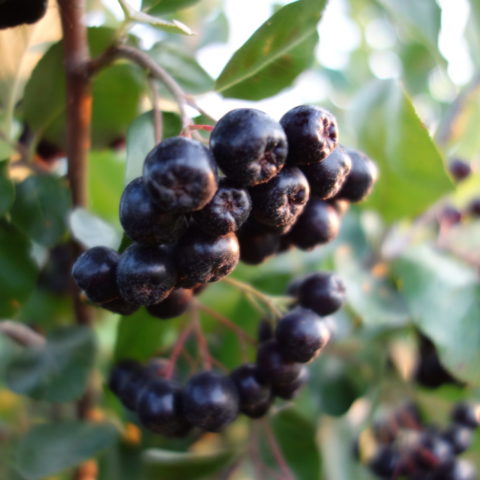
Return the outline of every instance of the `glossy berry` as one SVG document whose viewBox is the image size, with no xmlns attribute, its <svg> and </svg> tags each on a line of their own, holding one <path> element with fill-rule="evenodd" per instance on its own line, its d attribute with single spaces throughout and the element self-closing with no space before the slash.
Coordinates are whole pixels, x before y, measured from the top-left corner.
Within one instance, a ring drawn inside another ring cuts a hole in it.
<svg viewBox="0 0 480 480">
<path fill-rule="evenodd" d="M 136 362 L 132 360 L 123 360 L 116 365 L 112 370 L 109 377 L 108 384 L 109 388 L 114 394 L 118 396 L 122 392 L 132 376 L 137 375 L 141 373 L 142 367 Z"/>
<path fill-rule="evenodd" d="M 473 430 L 479 427 L 480 423 L 480 408 L 476 406 L 465 403 L 458 403 L 454 408 L 451 413 L 451 419 L 458 424 L 464 426 Z"/>
<path fill-rule="evenodd" d="M 352 167 L 352 162 L 350 157 L 342 146 L 337 146 L 323 161 L 302 166 L 302 170 L 309 182 L 312 193 L 318 197 L 325 200 L 333 197 L 339 192 L 345 181 Z"/>
<path fill-rule="evenodd" d="M 467 208 L 467 210 L 470 215 L 474 217 L 480 217 L 480 197 L 479 199 L 478 197 L 471 200 Z"/>
<path fill-rule="evenodd" d="M 46 12 L 48 1 L 46 0 L 5 0 L 0 3 L 0 29 L 3 29 L 24 24 L 33 24 L 42 18 Z"/>
<path fill-rule="evenodd" d="M 136 242 L 148 244 L 156 244 L 171 243 L 178 240 L 187 227 L 187 222 L 185 216 L 161 212 L 151 199 L 145 187 L 143 178 L 139 177 L 130 182 L 125 189 L 122 195 L 120 202 L 119 215 L 122 226 L 129 238 Z"/>
<path fill-rule="evenodd" d="M 304 211 L 299 217 L 289 234 L 290 238 L 294 245 L 303 250 L 310 250 L 320 245 L 330 242 L 338 235 L 340 228 L 340 217 L 336 210 L 328 203 L 313 196 L 309 201 Z"/>
<path fill-rule="evenodd" d="M 301 306 L 312 310 L 321 316 L 325 316 L 335 312 L 341 307 L 345 300 L 346 294 L 346 289 L 344 283 L 336 274 L 328 272 L 317 272 L 305 277 L 298 289 L 298 299 Z"/>
<path fill-rule="evenodd" d="M 289 149 L 287 162 L 292 165 L 305 165 L 322 161 L 334 150 L 337 145 L 338 137 L 338 131 L 336 121 L 333 115 L 326 110 L 315 106 L 301 105 L 290 110 L 281 118 L 280 123 L 285 131 L 287 137 Z"/>
<path fill-rule="evenodd" d="M 471 446 L 472 442 L 472 429 L 464 425 L 458 424 L 452 424 L 443 432 L 442 437 L 450 446 L 455 454 L 457 455 L 464 452 Z"/>
<path fill-rule="evenodd" d="M 163 319 L 170 319 L 182 315 L 189 307 L 193 298 L 193 292 L 191 289 L 179 288 L 171 292 L 166 299 L 156 304 L 147 307 L 148 312 L 153 316 Z"/>
<path fill-rule="evenodd" d="M 365 199 L 370 193 L 374 184 L 378 178 L 378 170 L 376 165 L 371 159 L 361 152 L 353 149 L 347 149 L 347 153 L 351 159 L 352 165 L 351 169 L 342 187 L 338 193 L 336 198 L 345 199 L 351 202 L 359 202 Z"/>
<path fill-rule="evenodd" d="M 453 158 L 448 165 L 448 169 L 455 181 L 459 182 L 465 179 L 470 175 L 472 170 L 470 165 L 461 158 Z"/>
<path fill-rule="evenodd" d="M 275 397 L 281 398 L 285 400 L 291 400 L 298 394 L 301 389 L 308 381 L 309 376 L 308 369 L 303 365 L 299 373 L 295 379 L 288 383 L 283 385 L 276 385 L 272 388 L 272 392 Z"/>
<path fill-rule="evenodd" d="M 275 333 L 276 340 L 282 354 L 287 361 L 305 363 L 314 359 L 327 344 L 330 339 L 330 332 L 327 326 L 317 314 L 311 310 L 305 308 L 297 307 L 289 312 L 279 320 Z"/>
<path fill-rule="evenodd" d="M 193 425 L 205 430 L 214 432 L 218 431 L 230 423 L 237 417 L 239 408 L 239 398 L 237 390 L 232 380 L 228 377 L 212 371 L 206 371 L 197 374 L 190 378 L 182 394 L 182 406 L 184 414 L 188 421 Z"/>
<path fill-rule="evenodd" d="M 272 402 L 272 398 L 271 389 L 269 385 L 258 378 L 256 365 L 250 364 L 245 364 L 234 370 L 230 376 L 236 387 L 239 395 L 239 408 L 242 413 L 252 418 L 260 418 L 266 414 Z"/>
<path fill-rule="evenodd" d="M 261 231 L 254 229 L 247 228 L 238 232 L 238 237 L 240 249 L 240 257 L 241 261 L 247 264 L 254 265 L 260 264 L 279 251 L 280 243 L 280 235 L 270 232 Z"/>
<path fill-rule="evenodd" d="M 230 111 L 218 121 L 210 137 L 210 146 L 216 161 L 221 169 L 230 180 L 240 185 L 247 186 L 252 186 L 267 182 L 281 171 L 285 163 L 288 148 L 285 133 L 279 124 L 263 112 L 255 109 L 243 108 Z"/>
<path fill-rule="evenodd" d="M 181 437 L 186 435 L 191 429 L 191 425 L 184 416 L 181 408 L 181 391 L 170 382 L 162 379 L 156 379 L 151 381 L 137 402 L 136 409 L 141 423 L 148 429 L 154 432 L 167 436 Z"/>
<path fill-rule="evenodd" d="M 394 478 L 394 474 L 398 473 L 399 465 L 401 461 L 399 453 L 391 446 L 380 446 L 372 458 L 369 462 L 369 467 L 373 473 L 377 475 L 382 478 Z"/>
<path fill-rule="evenodd" d="M 253 205 L 252 216 L 258 222 L 265 225 L 276 228 L 288 229 L 293 225 L 297 218 L 303 211 L 310 195 L 310 186 L 304 174 L 297 167 L 287 167 L 271 180 L 264 184 L 251 188 L 250 191 L 252 197 Z"/>
<path fill-rule="evenodd" d="M 222 180 L 218 189 L 212 200 L 201 210 L 192 214 L 196 224 L 204 233 L 214 236 L 220 236 L 232 232 L 236 232 L 247 219 L 250 213 L 252 204 L 249 193 L 244 189 L 236 187 L 231 184 L 226 180 Z"/>
<path fill-rule="evenodd" d="M 291 362 L 284 359 L 281 349 L 276 340 L 272 339 L 261 344 L 258 349 L 256 361 L 258 376 L 262 381 L 270 383 L 273 388 L 289 385 L 297 379 L 302 367 L 301 363 Z"/>
<path fill-rule="evenodd" d="M 233 233 L 218 237 L 213 237 L 205 234 L 197 230 L 193 229 L 187 232 L 178 245 L 176 251 L 176 262 L 178 269 L 178 286 L 186 288 L 191 288 L 200 283 L 214 282 L 219 280 L 232 272 L 238 263 L 240 254 L 238 241 L 236 235 Z"/>
<path fill-rule="evenodd" d="M 429 471 L 441 468 L 445 468 L 453 464 L 454 460 L 454 452 L 450 443 L 448 442 L 435 432 L 423 431 L 421 436 L 411 455 L 412 461 L 418 469 L 421 469 Z"/>
<path fill-rule="evenodd" d="M 134 303 L 141 305 L 152 305 L 165 299 L 174 288 L 176 280 L 176 271 L 171 248 L 163 246 L 147 246 L 140 244 L 133 244 L 122 253 L 117 270 L 117 282 L 121 295 L 127 302 Z"/>
<path fill-rule="evenodd" d="M 435 472 L 432 478 L 434 480 L 478 480 L 477 472 L 474 466 L 469 462 L 465 460 L 457 460 L 451 465 L 445 468 L 439 470 Z"/>
<path fill-rule="evenodd" d="M 217 178 L 216 165 L 209 150 L 199 142 L 183 137 L 172 137 L 161 142 L 148 154 L 144 164 L 143 176 L 146 188 L 152 199 L 161 211 L 172 213 L 182 213 L 200 210 L 212 199 L 217 189 Z"/>
</svg>

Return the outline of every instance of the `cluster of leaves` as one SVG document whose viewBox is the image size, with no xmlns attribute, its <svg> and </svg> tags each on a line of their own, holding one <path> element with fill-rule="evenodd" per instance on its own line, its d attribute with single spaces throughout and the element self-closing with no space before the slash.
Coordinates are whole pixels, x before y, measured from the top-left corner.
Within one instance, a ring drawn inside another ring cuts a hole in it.
<svg viewBox="0 0 480 480">
<path fill-rule="evenodd" d="M 140 49 L 141 41 L 128 27 L 139 22 L 156 30 L 160 41 L 144 52 L 168 72 L 189 95 L 200 95 L 214 90 L 223 97 L 257 101 L 274 96 L 299 81 L 306 70 L 333 92 L 323 104 L 338 117 L 345 143 L 362 149 L 379 163 L 381 177 L 369 202 L 348 212 L 341 235 L 333 245 L 309 254 L 286 253 L 260 267 L 239 266 L 234 276 L 272 294 L 282 294 L 292 276 L 321 269 L 335 269 L 347 284 L 349 308 L 337 317 L 338 337 L 332 349 L 311 368 L 311 381 L 294 406 L 275 412 L 270 421 L 286 460 L 297 479 L 323 479 L 369 478 L 367 472 L 356 465 L 349 448 L 353 436 L 354 404 L 365 403 L 372 413 L 379 402 L 406 397 L 437 407 L 439 417 L 455 399 L 478 397 L 480 352 L 478 257 L 479 222 L 474 220 L 450 228 L 439 249 L 436 213 L 446 201 L 462 207 L 480 190 L 480 176 L 476 173 L 455 187 L 446 170 L 446 157 L 455 154 L 478 162 L 480 97 L 478 85 L 461 89 L 448 78 L 447 63 L 438 48 L 441 10 L 435 0 L 348 1 L 348 14 L 361 35 L 359 45 L 352 50 L 343 69 L 325 69 L 314 56 L 326 0 L 297 0 L 278 8 L 232 57 L 216 80 L 197 63 L 194 53 L 209 45 L 228 41 L 228 20 L 217 2 L 189 0 L 142 0 L 141 12 L 120 1 L 126 18 L 119 22 L 102 2 L 89 2 L 90 13 L 102 14 L 103 26 L 87 29 L 91 57 L 100 55 L 122 34 L 127 43 Z M 152 111 L 145 107 L 151 94 L 147 72 L 126 61 L 115 62 L 93 78 L 92 146 L 88 172 L 88 208 L 73 208 L 61 158 L 65 149 L 66 127 L 63 48 L 56 7 L 52 1 L 46 17 L 36 25 L 0 31 L 0 318 L 26 324 L 46 337 L 46 345 L 27 349 L 0 335 L 0 478 L 38 479 L 67 470 L 100 453 L 100 479 L 210 478 L 234 464 L 248 476 L 253 470 L 248 449 L 252 432 L 248 422 L 238 422 L 220 438 L 170 442 L 141 431 L 102 385 L 113 359 L 128 358 L 144 361 L 170 349 L 183 325 L 183 318 L 163 323 L 142 310 L 127 319 L 98 312 L 94 330 L 74 325 L 69 273 L 72 253 L 69 241 L 72 237 L 87 247 L 106 245 L 118 249 L 121 239 L 117 208 L 124 185 L 139 174 L 144 157 L 155 143 Z M 433 393 L 413 385 L 403 365 L 415 362 L 416 331 L 420 331 L 434 342 L 442 363 L 462 384 L 445 386 Z M 223 284 L 210 287 L 201 297 L 203 302 L 255 336 L 260 315 L 241 293 Z M 366 32 L 373 21 L 394 33 L 392 49 L 401 66 L 401 80 L 375 80 L 367 65 L 377 50 L 366 41 Z M 230 369 L 241 363 L 243 355 L 236 335 L 202 314 L 202 326 L 211 341 L 211 354 Z M 93 371 L 98 394 L 98 408 L 91 423 L 74 420 L 73 403 L 80 398 Z M 454 105 L 431 96 L 429 79 L 440 73 L 458 98 Z M 479 4 L 473 0 L 466 38 L 475 62 L 480 29 Z M 178 135 L 182 125 L 174 104 L 166 102 L 162 112 L 164 137 Z M 279 467 L 255 426 L 259 460 L 267 470 Z M 438 123 L 435 142 L 416 112 L 416 103 L 435 115 Z M 169 101 L 169 92 L 160 87 L 160 97 Z M 201 114 L 194 122 L 209 123 Z M 45 155 L 45 144 L 56 154 Z M 184 347 L 194 355 L 194 345 Z"/>
</svg>

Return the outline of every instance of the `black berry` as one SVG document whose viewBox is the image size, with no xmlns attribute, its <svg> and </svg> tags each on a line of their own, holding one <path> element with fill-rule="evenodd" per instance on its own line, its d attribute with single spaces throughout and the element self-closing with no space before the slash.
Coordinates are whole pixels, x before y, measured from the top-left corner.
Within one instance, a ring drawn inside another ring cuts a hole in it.
<svg viewBox="0 0 480 480">
<path fill-rule="evenodd" d="M 120 297 L 100 304 L 102 308 L 118 314 L 126 316 L 130 315 L 139 309 L 139 305 L 134 304 L 126 302 L 124 299 Z"/>
<path fill-rule="evenodd" d="M 337 147 L 338 133 L 336 121 L 333 115 L 326 110 L 315 106 L 301 105 L 290 110 L 281 118 L 280 123 L 285 131 L 287 137 L 289 149 L 287 162 L 292 165 L 305 165 L 322 161 Z"/>
<path fill-rule="evenodd" d="M 309 377 L 308 373 L 308 369 L 303 365 L 299 373 L 295 379 L 288 383 L 283 385 L 276 385 L 272 388 L 272 392 L 275 397 L 281 398 L 285 400 L 290 400 L 294 398 L 300 390 L 307 382 Z"/>
<path fill-rule="evenodd" d="M 394 478 L 394 476 L 398 471 L 401 460 L 399 454 L 393 447 L 389 446 L 380 446 L 372 458 L 369 462 L 369 466 L 372 472 L 379 476 L 383 478 Z"/>
<path fill-rule="evenodd" d="M 176 272 L 171 248 L 163 246 L 147 246 L 140 244 L 133 244 L 124 251 L 121 255 L 117 270 L 117 282 L 122 298 L 131 303 L 135 303 L 141 305 L 151 305 L 159 302 L 165 299 L 174 288 L 176 280 Z"/>
<path fill-rule="evenodd" d="M 245 228 L 239 232 L 238 237 L 240 249 L 240 257 L 241 261 L 247 264 L 254 265 L 260 264 L 273 255 L 278 252 L 280 245 L 280 235 L 271 232 L 261 231 L 254 228 Z"/>
<path fill-rule="evenodd" d="M 281 171 L 285 163 L 288 148 L 285 133 L 279 124 L 262 111 L 244 108 L 230 111 L 218 121 L 210 137 L 210 145 L 216 161 L 227 177 L 239 185 L 252 186 L 267 182 Z"/>
<path fill-rule="evenodd" d="M 31 24 L 36 22 L 42 18 L 46 12 L 48 1 L 46 0 L 5 0 L 0 3 L 0 29 L 3 29 L 24 24 Z"/>
<path fill-rule="evenodd" d="M 198 373 L 191 378 L 186 385 L 182 395 L 182 407 L 186 418 L 193 425 L 205 430 L 214 432 L 218 431 L 231 422 L 237 417 L 239 408 L 239 399 L 237 390 L 234 383 L 230 378 L 215 372 L 209 371 Z"/>
<path fill-rule="evenodd" d="M 471 446 L 472 442 L 472 429 L 464 425 L 458 424 L 452 424 L 443 432 L 442 437 L 451 447 L 454 453 L 457 455 L 464 452 Z"/>
<path fill-rule="evenodd" d="M 448 442 L 435 432 L 423 431 L 419 440 L 412 453 L 412 459 L 417 468 L 429 471 L 441 468 L 445 468 L 453 464 L 454 460 L 454 453 L 451 444 Z"/>
<path fill-rule="evenodd" d="M 217 188 L 217 177 L 216 166 L 210 151 L 199 142 L 183 137 L 175 137 L 164 140 L 159 144 L 148 154 L 144 164 L 143 176 L 146 188 L 154 202 L 160 210 L 170 213 L 182 213 L 200 210 L 213 198 Z"/>
<path fill-rule="evenodd" d="M 480 197 L 479 199 L 478 197 L 471 200 L 467 208 L 467 210 L 470 215 L 474 217 L 480 217 Z"/>
<path fill-rule="evenodd" d="M 265 319 L 262 319 L 258 326 L 257 337 L 259 342 L 262 343 L 272 338 L 273 338 L 274 333 L 273 328 L 271 322 Z"/>
<path fill-rule="evenodd" d="M 477 428 L 480 424 L 480 408 L 466 403 L 458 403 L 454 408 L 451 413 L 451 419 L 458 424 L 464 426 L 473 430 Z"/>
<path fill-rule="evenodd" d="M 123 360 L 116 365 L 112 370 L 109 377 L 108 384 L 109 388 L 114 394 L 118 395 L 122 392 L 132 376 L 137 375 L 141 373 L 142 367 L 136 362 L 132 360 Z"/>
<path fill-rule="evenodd" d="M 452 158 L 448 165 L 448 169 L 455 181 L 459 182 L 465 179 L 470 175 L 472 170 L 470 165 L 467 162 L 460 158 Z"/>
<path fill-rule="evenodd" d="M 163 319 L 170 319 L 182 315 L 188 308 L 191 303 L 193 296 L 193 292 L 191 289 L 179 288 L 171 292 L 166 299 L 156 304 L 147 307 L 148 312 L 155 317 Z"/>
<path fill-rule="evenodd" d="M 140 366 L 135 367 L 123 364 L 113 370 L 109 384 L 112 390 L 118 397 L 125 407 L 131 410 L 136 410 L 137 404 L 147 387 L 154 377 L 150 371 Z"/>
</svg>

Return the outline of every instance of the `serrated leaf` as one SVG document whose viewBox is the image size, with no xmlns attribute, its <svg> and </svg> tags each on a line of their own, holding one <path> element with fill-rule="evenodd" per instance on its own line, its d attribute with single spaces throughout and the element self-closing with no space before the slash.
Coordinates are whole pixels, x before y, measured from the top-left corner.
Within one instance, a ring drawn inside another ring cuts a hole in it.
<svg viewBox="0 0 480 480">
<path fill-rule="evenodd" d="M 312 46 L 316 30 L 327 0 L 302 0 L 287 5 L 280 9 L 255 32 L 247 41 L 233 56 L 227 64 L 217 80 L 215 88 L 225 96 L 236 96 L 230 93 L 236 91 L 244 94 L 249 88 L 253 90 L 261 86 L 263 91 L 262 98 L 277 92 L 283 82 L 278 79 L 279 74 L 292 81 L 292 75 L 284 67 L 288 65 L 296 70 L 296 74 L 300 73 L 300 68 L 308 65 L 309 61 L 305 61 L 309 56 L 311 52 L 298 48 L 301 44 Z M 274 82 L 274 88 L 269 89 L 268 82 Z"/>
<path fill-rule="evenodd" d="M 380 171 L 380 177 L 367 204 L 373 206 L 388 221 L 417 215 L 443 195 L 452 190 L 452 183 L 444 167 L 442 156 L 419 118 L 409 97 L 395 81 L 379 81 L 371 84 L 359 92 L 356 100 L 349 114 L 351 123 L 355 129 L 358 140 L 358 147 L 371 156 L 378 164 Z"/>
<path fill-rule="evenodd" d="M 0 161 L 0 217 L 4 215 L 9 209 L 13 203 L 15 196 L 15 189 L 13 184 L 8 175 L 8 161 Z"/>
<path fill-rule="evenodd" d="M 480 375 L 478 367 L 480 359 L 480 292 L 477 273 L 472 269 L 447 256 L 425 246 L 411 250 L 402 258 L 394 263 L 394 270 L 398 278 L 399 288 L 403 294 L 410 308 L 413 322 L 434 342 L 444 366 L 457 378 L 476 385 L 480 385 Z"/>
<path fill-rule="evenodd" d="M 70 194 L 63 180 L 50 175 L 32 175 L 16 186 L 16 198 L 11 211 L 13 223 L 21 230 L 37 242 L 46 246 L 53 246 L 63 238 L 67 230 L 67 216 L 71 203 Z"/>
<path fill-rule="evenodd" d="M 30 256 L 31 245 L 28 239 L 12 225 L 1 219 L 0 222 L 0 318 L 7 318 L 13 316 L 23 302 L 34 288 L 38 271 L 35 264 Z"/>
<path fill-rule="evenodd" d="M 9 388 L 17 393 L 27 395 L 35 399 L 56 402 L 67 402 L 77 399 L 84 392 L 88 376 L 94 362 L 96 346 L 94 336 L 89 328 L 75 326 L 56 330 L 47 337 L 47 343 L 42 347 L 21 350 L 7 366 L 6 379 Z"/>
<path fill-rule="evenodd" d="M 209 478 L 231 462 L 235 455 L 233 451 L 228 450 L 209 454 L 202 454 L 187 452 L 180 452 L 158 449 L 152 449 L 145 452 L 143 458 L 146 468 L 146 480 L 156 480 L 161 478 L 163 480 L 197 480 Z"/>
<path fill-rule="evenodd" d="M 117 433 L 114 427 L 108 424 L 89 424 L 78 421 L 70 421 L 59 423 L 49 423 L 35 426 L 19 442 L 15 457 L 15 465 L 20 474 L 28 480 L 34 480 L 41 479 L 76 465 L 96 455 L 103 450 L 109 447 L 116 441 Z"/>
</svg>

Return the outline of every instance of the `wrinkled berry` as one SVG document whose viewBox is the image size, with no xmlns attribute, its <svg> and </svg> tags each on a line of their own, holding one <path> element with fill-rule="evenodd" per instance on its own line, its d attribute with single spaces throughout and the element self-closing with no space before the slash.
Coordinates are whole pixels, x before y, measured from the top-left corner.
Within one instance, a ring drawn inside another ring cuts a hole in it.
<svg viewBox="0 0 480 480">
<path fill-rule="evenodd" d="M 163 319 L 170 319 L 182 315 L 188 308 L 191 303 L 193 296 L 193 291 L 190 289 L 178 288 L 171 292 L 166 299 L 156 304 L 147 307 L 148 312 L 155 317 Z"/>
</svg>

